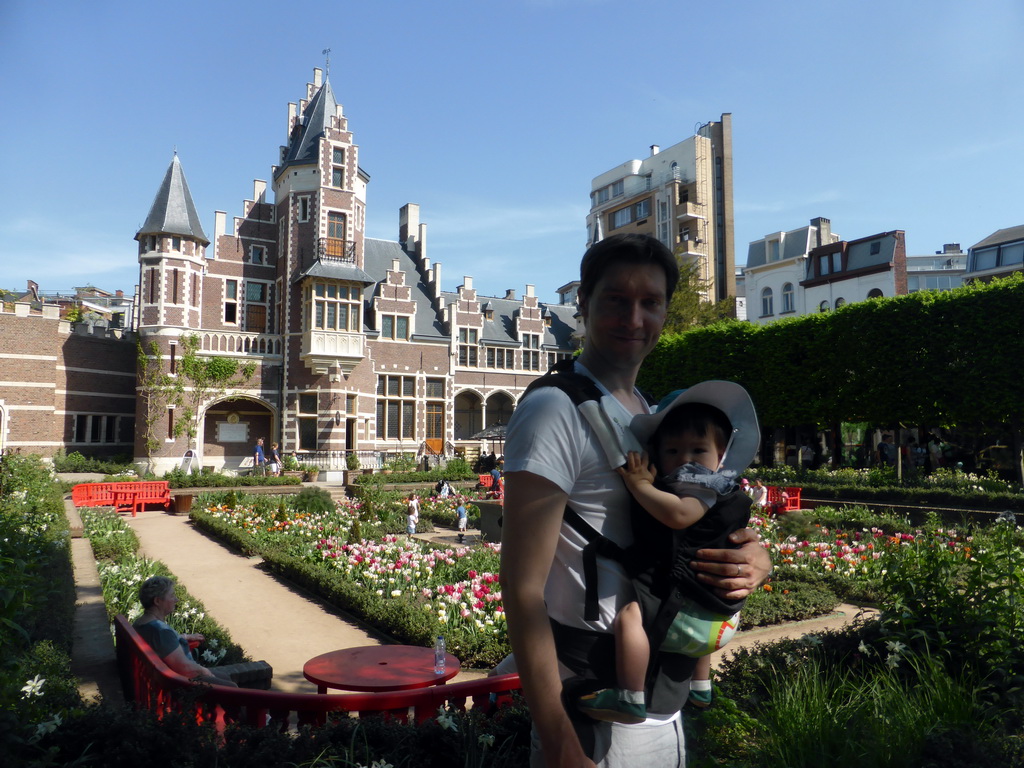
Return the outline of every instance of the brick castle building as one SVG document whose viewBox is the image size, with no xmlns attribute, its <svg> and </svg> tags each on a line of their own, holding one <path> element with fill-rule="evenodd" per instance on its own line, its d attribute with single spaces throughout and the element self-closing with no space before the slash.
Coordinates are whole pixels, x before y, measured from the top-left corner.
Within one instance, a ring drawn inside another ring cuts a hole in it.
<svg viewBox="0 0 1024 768">
<path fill-rule="evenodd" d="M 556 305 L 541 303 L 529 284 L 520 298 L 511 289 L 502 297 L 479 297 L 468 276 L 454 293 L 441 290 L 441 265 L 428 259 L 426 228 L 414 203 L 399 211 L 397 242 L 365 236 L 367 174 L 359 167 L 358 146 L 329 84 L 317 68 L 302 100 L 289 106 L 287 138 L 272 172 L 271 201 L 265 181 L 255 181 L 253 194 L 229 226 L 225 213 L 217 212 L 211 240 L 199 219 L 178 157 L 173 158 L 142 228 L 136 233 L 140 266 L 135 333 L 83 328 L 19 303 L 15 313 L 0 313 L 0 359 L 26 359 L 24 382 L 0 381 L 0 429 L 4 447 L 50 455 L 60 448 L 91 454 L 131 454 L 142 464 L 152 452 L 152 470 L 158 474 L 178 465 L 191 448 L 202 465 L 237 471 L 251 465 L 253 444 L 259 436 L 330 472 L 344 468 L 347 455 L 357 453 L 363 466 L 376 467 L 387 454 L 475 455 L 501 446 L 474 436 L 485 428 L 505 423 L 526 386 L 558 359 L 573 353 L 577 331 L 571 282 Z M 243 383 L 202 400 L 197 440 L 174 435 L 180 407 L 137 396 L 136 340 L 158 352 L 146 361 L 178 379 L 187 337 L 198 339 L 198 355 L 255 364 L 253 375 Z M 158 439 L 156 451 L 146 450 L 146 431 Z"/>
</svg>

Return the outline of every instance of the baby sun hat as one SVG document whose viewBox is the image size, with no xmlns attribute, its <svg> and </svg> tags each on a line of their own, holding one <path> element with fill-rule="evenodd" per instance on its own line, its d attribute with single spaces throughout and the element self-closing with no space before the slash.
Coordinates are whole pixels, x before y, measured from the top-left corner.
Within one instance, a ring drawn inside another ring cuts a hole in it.
<svg viewBox="0 0 1024 768">
<path fill-rule="evenodd" d="M 734 382 L 723 380 L 709 380 L 697 384 L 689 388 L 672 392 L 660 402 L 654 414 L 639 414 L 631 420 L 630 428 L 640 442 L 646 446 L 665 417 L 671 410 L 686 403 L 702 403 L 718 408 L 726 415 L 733 427 L 733 434 L 719 471 L 730 470 L 738 475 L 748 467 L 756 455 L 760 440 L 758 421 L 752 400 L 745 389 Z"/>
</svg>

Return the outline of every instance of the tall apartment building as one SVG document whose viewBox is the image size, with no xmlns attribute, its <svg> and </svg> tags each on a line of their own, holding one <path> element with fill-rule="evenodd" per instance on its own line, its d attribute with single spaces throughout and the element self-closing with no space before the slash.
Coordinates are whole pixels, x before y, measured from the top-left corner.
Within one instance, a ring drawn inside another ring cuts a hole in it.
<svg viewBox="0 0 1024 768">
<path fill-rule="evenodd" d="M 697 263 L 699 276 L 705 288 L 705 300 L 716 301 L 735 295 L 735 264 L 731 113 L 724 113 L 720 120 L 706 123 L 691 137 L 664 150 L 653 144 L 648 158 L 628 161 L 594 178 L 592 182 L 591 209 L 587 217 L 588 245 L 614 233 L 627 232 L 643 233 L 656 237 L 676 253 L 681 264 Z"/>
</svg>

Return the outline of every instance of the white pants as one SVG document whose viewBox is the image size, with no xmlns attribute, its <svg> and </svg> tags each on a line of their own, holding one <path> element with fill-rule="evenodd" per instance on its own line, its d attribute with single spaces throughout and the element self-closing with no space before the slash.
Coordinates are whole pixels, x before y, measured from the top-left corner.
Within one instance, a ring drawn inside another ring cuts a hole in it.
<svg viewBox="0 0 1024 768">
<path fill-rule="evenodd" d="M 669 722 L 645 723 L 636 725 L 602 722 L 595 722 L 595 752 L 593 758 L 598 768 L 634 768 L 638 766 L 645 768 L 684 768 L 686 762 L 682 715 Z M 531 733 L 531 768 L 546 768 L 541 752 L 539 739 L 534 728 Z"/>
</svg>

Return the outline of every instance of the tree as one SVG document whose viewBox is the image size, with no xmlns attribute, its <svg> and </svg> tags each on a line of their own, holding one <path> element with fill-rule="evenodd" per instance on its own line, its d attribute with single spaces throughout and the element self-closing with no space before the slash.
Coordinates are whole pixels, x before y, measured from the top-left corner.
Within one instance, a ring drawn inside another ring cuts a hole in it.
<svg viewBox="0 0 1024 768">
<path fill-rule="evenodd" d="M 731 297 L 717 302 L 704 301 L 703 297 L 706 293 L 708 281 L 700 279 L 698 262 L 686 262 L 680 265 L 680 279 L 668 308 L 664 333 L 682 333 L 692 328 L 709 325 L 724 320 L 729 320 L 735 317 L 735 298 Z"/>
<path fill-rule="evenodd" d="M 199 355 L 200 337 L 192 333 L 181 338 L 182 353 L 177 369 L 177 379 L 174 390 L 173 402 L 181 408 L 180 417 L 176 420 L 173 431 L 174 437 L 187 436 L 189 448 L 195 448 L 203 405 L 212 397 L 220 397 L 230 388 L 242 387 L 248 383 L 256 369 L 256 364 L 252 361 L 240 366 L 238 360 L 229 358 Z"/>
<path fill-rule="evenodd" d="M 147 460 L 152 465 L 153 455 L 159 447 L 161 442 L 156 433 L 156 427 L 163 414 L 163 408 L 174 392 L 174 381 L 163 369 L 158 345 L 155 341 L 151 341 L 147 350 L 141 342 L 137 342 L 137 372 L 139 384 L 139 397 L 143 404 L 142 434 Z"/>
</svg>

